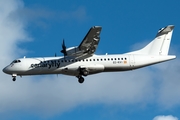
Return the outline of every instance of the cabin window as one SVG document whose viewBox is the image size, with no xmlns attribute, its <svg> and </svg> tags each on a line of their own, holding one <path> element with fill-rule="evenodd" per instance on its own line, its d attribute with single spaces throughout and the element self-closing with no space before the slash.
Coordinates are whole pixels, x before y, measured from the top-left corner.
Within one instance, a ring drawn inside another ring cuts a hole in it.
<svg viewBox="0 0 180 120">
<path fill-rule="evenodd" d="M 95 61 L 95 59 L 92 60 Z"/>
<path fill-rule="evenodd" d="M 123 60 L 123 58 L 120 59 Z"/>
<path fill-rule="evenodd" d="M 60 61 L 63 63 L 63 60 Z"/>
<path fill-rule="evenodd" d="M 67 62 L 67 60 L 64 61 Z"/>
<path fill-rule="evenodd" d="M 116 60 L 116 58 L 113 59 Z"/>
<path fill-rule="evenodd" d="M 127 58 L 124 59 L 127 60 Z"/>
<path fill-rule="evenodd" d="M 105 57 L 104 60 L 105 61 L 106 61 Z"/>
<path fill-rule="evenodd" d="M 89 59 L 90 61 L 92 60 L 90 59 Z"/>
<path fill-rule="evenodd" d="M 88 59 L 85 60 L 88 61 Z"/>
<path fill-rule="evenodd" d="M 103 59 L 100 60 L 103 61 Z"/>
<path fill-rule="evenodd" d="M 108 62 L 110 60 L 108 57 Z"/>
<path fill-rule="evenodd" d="M 96 60 L 99 61 L 99 59 Z"/>
<path fill-rule="evenodd" d="M 120 58 L 117 59 L 120 60 Z"/>
<path fill-rule="evenodd" d="M 113 60 L 113 58 L 110 59 Z"/>
</svg>

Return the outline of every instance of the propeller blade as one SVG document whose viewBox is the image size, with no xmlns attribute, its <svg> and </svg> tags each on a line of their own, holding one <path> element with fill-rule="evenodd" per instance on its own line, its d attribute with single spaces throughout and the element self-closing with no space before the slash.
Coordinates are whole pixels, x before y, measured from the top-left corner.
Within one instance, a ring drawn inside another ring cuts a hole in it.
<svg viewBox="0 0 180 120">
<path fill-rule="evenodd" d="M 67 55 L 65 43 L 64 38 L 63 40 L 61 53 L 65 54 L 63 55 L 66 56 Z"/>
</svg>

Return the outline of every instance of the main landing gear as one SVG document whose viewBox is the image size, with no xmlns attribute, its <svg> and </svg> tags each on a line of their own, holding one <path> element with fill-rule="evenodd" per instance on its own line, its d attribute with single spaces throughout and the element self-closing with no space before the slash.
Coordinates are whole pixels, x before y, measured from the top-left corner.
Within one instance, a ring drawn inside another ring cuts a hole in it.
<svg viewBox="0 0 180 120">
<path fill-rule="evenodd" d="M 86 76 L 90 73 L 89 72 L 86 68 L 79 68 L 80 74 L 79 72 L 79 76 L 77 76 L 78 80 L 78 82 L 82 84 L 84 82 L 84 78 L 81 76 Z"/>
<path fill-rule="evenodd" d="M 82 76 L 78 76 L 78 82 L 82 84 L 84 82 L 84 78 Z"/>
</svg>

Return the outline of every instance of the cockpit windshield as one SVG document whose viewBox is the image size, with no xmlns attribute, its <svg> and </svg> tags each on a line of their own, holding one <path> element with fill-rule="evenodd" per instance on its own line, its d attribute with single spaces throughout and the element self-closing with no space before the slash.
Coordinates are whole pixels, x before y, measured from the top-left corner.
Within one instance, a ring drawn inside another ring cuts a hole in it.
<svg viewBox="0 0 180 120">
<path fill-rule="evenodd" d="M 14 60 L 11 64 L 18 63 L 22 62 L 19 60 Z"/>
</svg>

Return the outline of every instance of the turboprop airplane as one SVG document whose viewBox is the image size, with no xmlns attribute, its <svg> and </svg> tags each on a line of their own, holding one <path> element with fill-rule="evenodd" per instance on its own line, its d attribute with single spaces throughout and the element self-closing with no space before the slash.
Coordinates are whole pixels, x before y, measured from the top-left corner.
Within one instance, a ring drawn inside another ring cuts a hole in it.
<svg viewBox="0 0 180 120">
<path fill-rule="evenodd" d="M 102 27 L 98 26 L 92 27 L 82 41 L 79 46 L 71 47 L 66 49 L 64 39 L 62 46 L 62 52 L 65 56 L 57 57 L 50 57 L 28 58 L 22 58 L 14 60 L 12 63 L 3 69 L 3 72 L 12 75 L 13 81 L 15 81 L 17 76 L 33 75 L 52 74 L 63 74 L 73 76 L 77 76 L 79 83 L 84 83 L 84 76 L 86 76 L 103 72 L 108 72 L 125 71 L 132 70 L 140 68 L 159 63 L 174 59 L 177 57 L 174 55 L 168 55 L 169 48 L 174 27 L 173 25 L 168 25 L 168 26 L 160 29 L 157 34 L 154 40 L 153 40 L 147 45 L 143 48 L 139 50 L 126 53 L 122 54 L 104 55 L 96 55 L 94 54 L 97 48 L 98 44 L 100 40 L 100 34 Z"/>
</svg>

